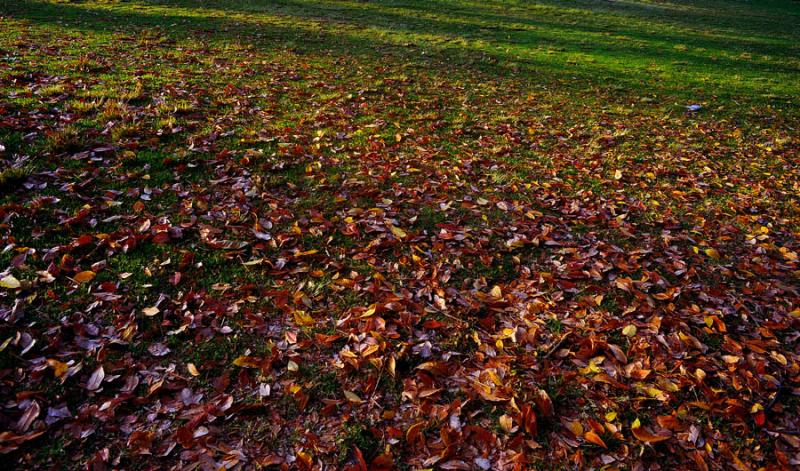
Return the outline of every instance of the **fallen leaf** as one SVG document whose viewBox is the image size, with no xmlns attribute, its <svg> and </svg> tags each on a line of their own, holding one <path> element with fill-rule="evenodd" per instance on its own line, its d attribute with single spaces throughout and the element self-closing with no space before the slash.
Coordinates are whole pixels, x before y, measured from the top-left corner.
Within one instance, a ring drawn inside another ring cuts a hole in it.
<svg viewBox="0 0 800 471">
<path fill-rule="evenodd" d="M 607 446 L 598 434 L 591 429 L 584 434 L 584 438 L 589 442 L 599 446 L 603 448 L 607 448 Z"/>
<path fill-rule="evenodd" d="M 54 375 L 56 378 L 60 378 L 66 373 L 69 368 L 67 364 L 55 359 L 47 359 L 47 363 L 53 370 Z"/>
<path fill-rule="evenodd" d="M 348 401 L 349 401 L 356 404 L 361 404 L 365 402 L 365 401 L 358 396 L 358 395 L 351 391 L 346 390 L 345 389 L 344 394 Z"/>
<path fill-rule="evenodd" d="M 84 271 L 80 272 L 74 276 L 74 280 L 79 283 L 82 283 L 90 281 L 96 276 L 96 273 L 92 271 Z"/>
<path fill-rule="evenodd" d="M 153 307 L 144 308 L 142 311 L 144 315 L 148 317 L 152 317 L 158 314 L 160 311 L 158 307 L 153 306 Z"/>
<path fill-rule="evenodd" d="M 389 227 L 393 235 L 399 239 L 403 239 L 407 237 L 407 233 L 403 230 L 393 225 L 389 225 Z"/>
<path fill-rule="evenodd" d="M 21 287 L 21 283 L 18 279 L 11 275 L 8 275 L 0 279 L 0 287 L 11 289 L 16 289 Z"/>
<path fill-rule="evenodd" d="M 513 421 L 512 417 L 506 414 L 503 414 L 503 415 L 499 417 L 499 423 L 501 427 L 506 433 L 510 433 L 513 428 Z"/>
<path fill-rule="evenodd" d="M 93 391 L 98 390 L 102 382 L 105 377 L 105 373 L 102 364 L 93 372 L 88 381 L 86 385 L 86 389 Z"/>
<path fill-rule="evenodd" d="M 633 434 L 637 439 L 641 441 L 649 444 L 656 443 L 667 440 L 671 437 L 671 433 L 667 431 L 663 434 L 657 435 L 650 432 L 641 426 L 639 419 L 636 419 L 632 425 L 631 430 Z"/>
<path fill-rule="evenodd" d="M 627 326 L 623 328 L 622 332 L 625 336 L 630 338 L 635 336 L 637 332 L 637 330 L 636 326 L 632 325 L 627 325 Z"/>
</svg>

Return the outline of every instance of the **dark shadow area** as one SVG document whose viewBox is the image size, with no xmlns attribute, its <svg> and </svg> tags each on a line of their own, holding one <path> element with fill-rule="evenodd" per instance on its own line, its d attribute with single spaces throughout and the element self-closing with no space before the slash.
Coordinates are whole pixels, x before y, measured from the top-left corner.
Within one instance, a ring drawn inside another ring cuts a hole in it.
<svg viewBox="0 0 800 471">
<path fill-rule="evenodd" d="M 1 9 L 16 18 L 42 23 L 58 23 L 69 17 L 71 28 L 110 32 L 157 27 L 173 38 L 203 35 L 212 40 L 246 41 L 263 50 L 289 47 L 308 52 L 323 50 L 333 54 L 361 56 L 370 61 L 385 60 L 387 55 L 412 58 L 427 67 L 459 67 L 477 71 L 517 75 L 522 71 L 539 81 L 563 81 L 566 76 L 572 78 L 572 88 L 611 87 L 649 88 L 677 95 L 702 93 L 734 95 L 743 91 L 760 92 L 748 81 L 735 90 L 716 89 L 720 84 L 698 79 L 698 75 L 722 78 L 738 74 L 757 82 L 772 77 L 784 83 L 786 77 L 800 76 L 800 67 L 797 62 L 780 61 L 781 57 L 792 57 L 796 48 L 783 48 L 755 38 L 733 42 L 716 38 L 713 33 L 702 34 L 688 31 L 685 37 L 636 27 L 650 18 L 629 2 L 614 8 L 605 21 L 592 23 L 578 13 L 561 21 L 529 13 L 516 16 L 498 13 L 496 3 L 486 4 L 493 7 L 458 8 L 447 0 L 415 1 L 338 2 L 308 3 L 301 0 L 202 2 L 198 0 L 145 0 L 122 2 L 126 10 L 107 8 L 95 10 L 79 3 L 67 4 L 41 3 L 31 0 L 0 3 Z M 680 84 L 664 82 L 649 65 L 681 71 Z M 736 59 L 742 56 L 769 56 L 769 60 Z M 723 51 L 720 55 L 699 53 L 690 49 Z M 568 7 L 580 12 L 586 2 L 576 2 Z M 421 59 L 420 49 L 435 53 Z M 561 3 L 543 2 L 545 9 Z M 696 18 L 686 22 L 691 28 L 698 22 Z M 782 90 L 765 84 L 767 91 Z M 374 29 L 381 33 L 380 39 L 371 34 Z M 626 19 L 633 22 L 629 27 L 623 24 Z M 679 51 L 674 44 L 684 45 Z"/>
</svg>

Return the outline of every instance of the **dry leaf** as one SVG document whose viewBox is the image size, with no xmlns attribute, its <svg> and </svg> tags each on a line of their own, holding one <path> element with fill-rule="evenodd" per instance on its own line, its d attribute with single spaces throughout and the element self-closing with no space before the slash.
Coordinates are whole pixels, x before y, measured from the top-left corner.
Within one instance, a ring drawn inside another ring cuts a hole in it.
<svg viewBox="0 0 800 471">
<path fill-rule="evenodd" d="M 21 283 L 18 279 L 11 275 L 8 275 L 0 279 L 0 287 L 11 289 L 16 289 L 21 287 Z"/>
<path fill-rule="evenodd" d="M 96 276 L 96 273 L 92 271 L 83 271 L 78 273 L 74 276 L 74 280 L 79 283 L 82 283 L 90 281 Z"/>
</svg>

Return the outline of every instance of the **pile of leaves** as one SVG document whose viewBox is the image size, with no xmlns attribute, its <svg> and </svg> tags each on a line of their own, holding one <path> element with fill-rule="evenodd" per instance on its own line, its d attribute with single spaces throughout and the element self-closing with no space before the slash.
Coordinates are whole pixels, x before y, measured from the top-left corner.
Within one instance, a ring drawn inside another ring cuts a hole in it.
<svg viewBox="0 0 800 471">
<path fill-rule="evenodd" d="M 530 467 L 667 469 L 788 468 L 800 465 L 800 308 L 799 119 L 787 111 L 754 106 L 738 117 L 599 89 L 563 89 L 522 76 L 504 78 L 432 59 L 408 62 L 406 52 L 382 51 L 383 60 L 262 48 L 248 36 L 223 42 L 203 30 L 178 39 L 158 29 L 118 31 L 109 42 L 101 31 L 79 35 L 11 18 L 1 20 L 16 33 L 0 42 L 0 158 L 7 174 L 0 191 L 0 450 L 20 468 L 174 468 L 525 469 Z"/>
</svg>

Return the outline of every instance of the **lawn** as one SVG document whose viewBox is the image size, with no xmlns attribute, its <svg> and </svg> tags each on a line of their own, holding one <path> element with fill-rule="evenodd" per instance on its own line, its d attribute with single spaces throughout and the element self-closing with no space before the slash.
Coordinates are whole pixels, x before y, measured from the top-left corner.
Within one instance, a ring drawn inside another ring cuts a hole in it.
<svg viewBox="0 0 800 471">
<path fill-rule="evenodd" d="M 800 2 L 793 0 L 427 0 L 0 0 L 0 452 L 17 469 L 230 469 L 788 469 L 800 465 L 800 20 Z"/>
</svg>

